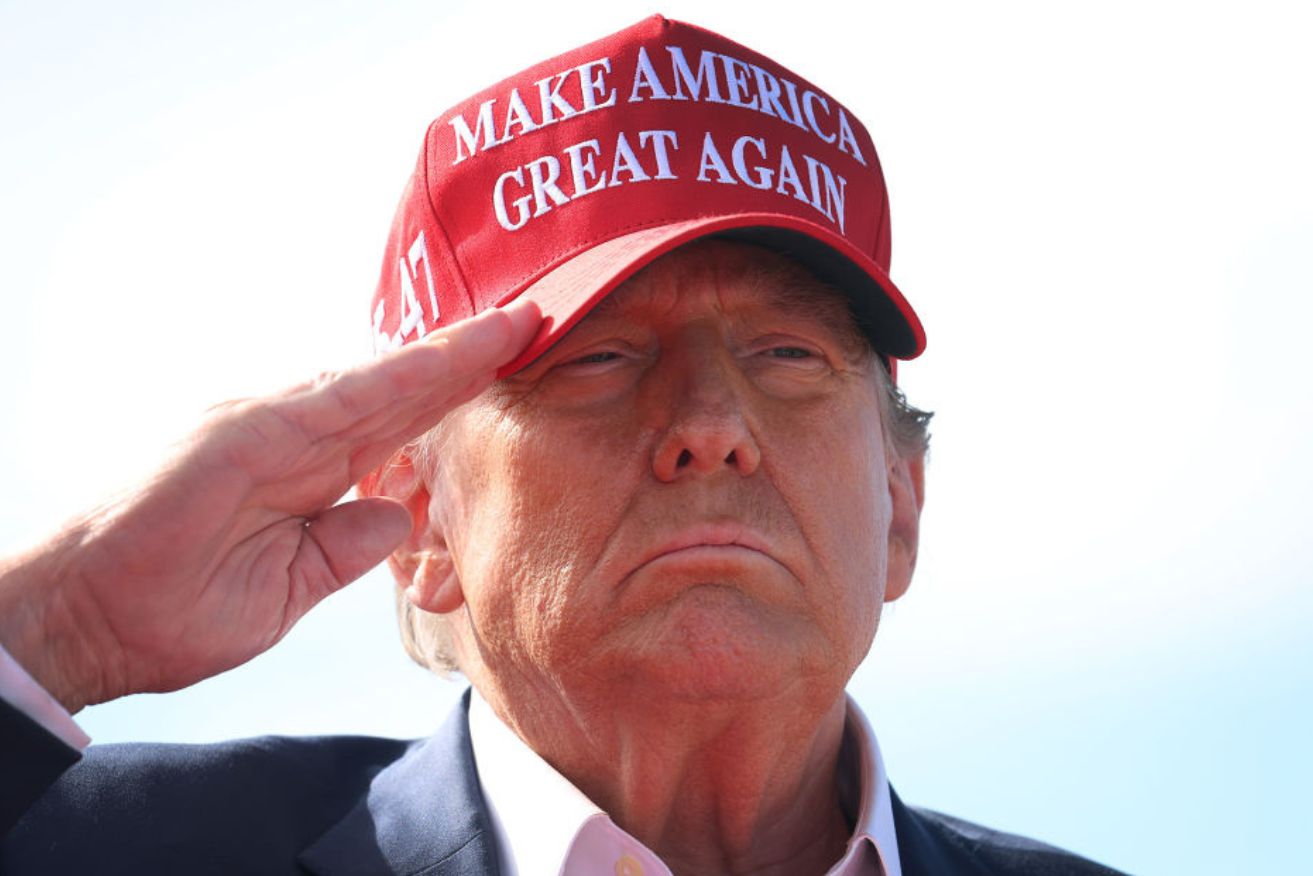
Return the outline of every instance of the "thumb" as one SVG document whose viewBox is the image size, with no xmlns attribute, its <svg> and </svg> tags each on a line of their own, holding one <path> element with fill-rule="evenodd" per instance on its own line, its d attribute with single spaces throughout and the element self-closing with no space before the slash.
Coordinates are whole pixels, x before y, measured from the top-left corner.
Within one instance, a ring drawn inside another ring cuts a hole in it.
<svg viewBox="0 0 1313 876">
<path fill-rule="evenodd" d="M 401 503 L 387 498 L 369 497 L 333 506 L 319 515 L 306 526 L 304 539 L 294 561 L 295 566 L 312 559 L 306 555 L 308 550 L 319 555 L 316 559 L 324 564 L 334 581 L 329 581 L 329 592 L 350 583 L 381 562 L 409 536 L 412 526 L 411 516 Z"/>
</svg>

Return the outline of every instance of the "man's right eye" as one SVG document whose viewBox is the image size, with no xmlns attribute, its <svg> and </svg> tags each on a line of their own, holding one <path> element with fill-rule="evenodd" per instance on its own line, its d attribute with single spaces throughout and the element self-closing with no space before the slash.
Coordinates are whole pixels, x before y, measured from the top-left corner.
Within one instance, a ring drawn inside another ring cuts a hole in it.
<svg viewBox="0 0 1313 876">
<path fill-rule="evenodd" d="M 562 376 L 581 378 L 603 377 L 624 368 L 634 357 L 623 350 L 601 349 L 564 359 L 553 368 Z"/>
<path fill-rule="evenodd" d="M 620 354 L 613 351 L 599 351 L 569 361 L 565 364 L 572 365 L 579 365 L 596 364 L 608 362 L 616 360 L 620 358 Z"/>
</svg>

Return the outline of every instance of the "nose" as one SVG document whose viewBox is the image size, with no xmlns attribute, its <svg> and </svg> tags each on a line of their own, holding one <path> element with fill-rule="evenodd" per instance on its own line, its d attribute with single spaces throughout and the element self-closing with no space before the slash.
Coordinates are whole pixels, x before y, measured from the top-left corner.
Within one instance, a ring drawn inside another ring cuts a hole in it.
<svg viewBox="0 0 1313 876">
<path fill-rule="evenodd" d="M 685 355 L 670 366 L 666 381 L 664 424 L 653 454 L 653 473 L 660 482 L 670 483 L 683 478 L 714 474 L 725 468 L 747 478 L 760 466 L 761 452 L 747 418 L 745 389 L 731 357 L 722 350 L 720 354 Z"/>
</svg>

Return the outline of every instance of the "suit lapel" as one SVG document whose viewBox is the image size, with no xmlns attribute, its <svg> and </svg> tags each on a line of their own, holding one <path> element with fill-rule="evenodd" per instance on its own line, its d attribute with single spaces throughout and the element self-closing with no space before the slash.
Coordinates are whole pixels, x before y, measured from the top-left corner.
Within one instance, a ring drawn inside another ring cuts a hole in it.
<svg viewBox="0 0 1313 876">
<path fill-rule="evenodd" d="M 988 872 L 976 862 L 964 856 L 961 850 L 946 841 L 942 836 L 922 814 L 904 805 L 891 786 L 890 793 L 896 836 L 901 862 L 902 876 L 988 876 Z"/>
<path fill-rule="evenodd" d="M 412 744 L 403 756 L 379 772 L 364 798 L 343 818 L 322 835 L 299 856 L 298 862 L 319 876 L 382 876 L 393 873 L 408 876 L 499 876 L 496 846 L 474 764 L 468 725 L 469 691 L 441 728 L 431 738 Z M 904 805 L 891 786 L 890 795 L 903 876 L 973 876 L 987 872 L 939 834 L 923 815 Z"/>
<path fill-rule="evenodd" d="M 498 876 L 497 854 L 476 772 L 468 728 L 469 691 L 434 736 L 410 746 L 402 757 L 377 773 L 366 795 L 349 814 L 321 836 L 298 857 L 300 863 L 321 876 L 341 874 L 397 874 L 432 876 Z"/>
</svg>

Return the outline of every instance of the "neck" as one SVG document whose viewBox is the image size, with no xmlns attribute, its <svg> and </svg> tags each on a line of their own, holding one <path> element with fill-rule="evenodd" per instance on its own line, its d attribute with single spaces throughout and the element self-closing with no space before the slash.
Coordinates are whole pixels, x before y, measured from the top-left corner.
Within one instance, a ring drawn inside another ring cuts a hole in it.
<svg viewBox="0 0 1313 876">
<path fill-rule="evenodd" d="M 843 855 L 851 830 L 840 803 L 837 768 L 847 711 L 842 691 L 817 692 L 800 685 L 749 702 L 663 701 L 611 691 L 597 698 L 531 697 L 521 690 L 510 696 L 486 679 L 475 680 L 491 707 L 528 745 L 579 788 L 621 827 L 659 855 L 678 876 L 707 873 L 822 874 Z"/>
</svg>

